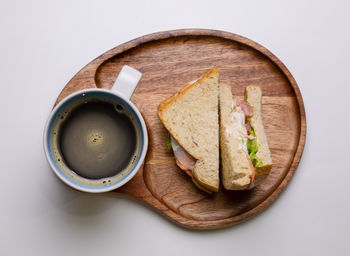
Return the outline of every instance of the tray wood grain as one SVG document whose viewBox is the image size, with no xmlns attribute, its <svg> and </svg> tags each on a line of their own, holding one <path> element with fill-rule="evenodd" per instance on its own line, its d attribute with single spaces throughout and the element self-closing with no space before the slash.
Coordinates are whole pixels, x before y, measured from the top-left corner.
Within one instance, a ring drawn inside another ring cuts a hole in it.
<svg viewBox="0 0 350 256">
<path fill-rule="evenodd" d="M 198 29 L 185 29 L 155 33 L 138 38 L 116 47 L 98 57 L 77 73 L 64 88 L 57 100 L 56 104 L 65 97 L 78 90 L 97 87 L 110 89 L 123 65 L 129 65 L 141 71 L 143 76 L 131 99 L 143 115 L 149 131 L 149 149 L 143 166 L 132 180 L 116 191 L 145 201 L 178 223 L 189 227 L 206 229 L 223 227 L 240 222 L 259 213 L 275 200 L 291 179 L 299 163 L 304 146 L 306 133 L 306 121 L 303 100 L 296 82 L 282 62 L 264 47 L 242 36 L 222 31 Z M 157 109 L 160 102 L 176 92 L 184 84 L 195 79 L 214 66 L 219 66 L 220 81 L 231 85 L 233 94 L 243 98 L 245 86 L 253 84 L 261 86 L 263 93 L 262 107 L 263 121 L 268 139 L 274 164 L 270 174 L 264 182 L 250 191 L 226 191 L 221 187 L 219 192 L 213 195 L 209 195 L 197 189 L 186 174 L 176 166 L 172 152 L 166 148 L 166 132 L 157 115 Z"/>
</svg>

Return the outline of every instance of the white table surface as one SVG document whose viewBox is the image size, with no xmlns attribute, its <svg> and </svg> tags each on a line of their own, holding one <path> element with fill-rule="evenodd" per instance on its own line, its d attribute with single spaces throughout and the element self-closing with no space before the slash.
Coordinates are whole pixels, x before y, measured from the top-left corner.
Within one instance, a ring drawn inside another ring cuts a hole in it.
<svg viewBox="0 0 350 256">
<path fill-rule="evenodd" d="M 350 196 L 348 182 L 350 178 L 350 151 L 349 112 L 350 92 L 350 5 L 348 1 L 173 1 L 90 1 L 20 1 L 0 0 L 0 116 L 1 120 L 0 149 L 1 162 L 0 209 L 0 255 L 226 255 L 350 255 Z M 307 138 L 303 156 L 296 173 L 285 190 L 272 205 L 257 216 L 244 223 L 229 228 L 211 231 L 195 231 L 182 228 L 172 223 L 150 207 L 130 198 L 112 194 L 91 195 L 72 190 L 59 181 L 50 169 L 43 152 L 42 139 L 44 125 L 55 100 L 61 90 L 74 74 L 93 59 L 109 49 L 134 38 L 150 33 L 179 28 L 205 28 L 225 30 L 245 36 L 263 45 L 275 54 L 289 69 L 297 81 L 304 99 L 307 117 Z"/>
</svg>

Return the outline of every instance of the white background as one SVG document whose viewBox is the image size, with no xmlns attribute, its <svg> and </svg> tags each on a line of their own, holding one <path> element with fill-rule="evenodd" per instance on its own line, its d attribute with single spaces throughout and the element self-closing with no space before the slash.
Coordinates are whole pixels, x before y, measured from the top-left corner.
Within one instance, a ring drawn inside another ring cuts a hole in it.
<svg viewBox="0 0 350 256">
<path fill-rule="evenodd" d="M 350 6 L 348 1 L 178 1 L 75 1 L 71 0 L 55 1 L 1 1 L 0 6 L 0 137 L 0 255 L 226 255 L 350 255 L 349 239 L 350 235 L 350 196 L 348 182 L 350 178 L 349 156 L 350 48 Z M 172 223 L 150 207 L 130 198 L 112 194 L 90 195 L 72 190 L 59 181 L 50 169 L 43 152 L 42 139 L 44 125 L 56 98 L 61 90 L 74 74 L 93 59 L 109 49 L 134 38 L 153 32 L 181 28 L 205 28 L 225 30 L 245 36 L 263 45 L 275 54 L 289 69 L 297 81 L 304 99 L 307 117 L 307 138 L 304 153 L 296 174 L 285 190 L 274 203 L 259 215 L 244 223 L 229 228 L 212 231 L 195 231 L 182 228 Z"/>
</svg>

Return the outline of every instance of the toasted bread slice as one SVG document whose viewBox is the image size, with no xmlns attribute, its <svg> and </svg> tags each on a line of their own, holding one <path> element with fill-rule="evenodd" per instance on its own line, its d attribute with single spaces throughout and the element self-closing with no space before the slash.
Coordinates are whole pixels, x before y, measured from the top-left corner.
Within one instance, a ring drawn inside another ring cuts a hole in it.
<svg viewBox="0 0 350 256">
<path fill-rule="evenodd" d="M 161 121 L 165 127 L 187 153 L 197 160 L 195 165 L 192 171 L 193 181 L 199 189 L 209 192 L 213 191 L 217 192 L 219 187 L 219 134 L 218 111 L 218 68 L 213 68 L 194 83 L 185 85 L 178 93 L 160 103 L 158 110 L 158 114 Z"/>
<path fill-rule="evenodd" d="M 253 108 L 253 115 L 250 120 L 251 125 L 254 129 L 256 135 L 257 143 L 259 147 L 258 151 L 256 155 L 260 158 L 262 162 L 262 166 L 256 168 L 255 173 L 256 173 L 255 178 L 255 184 L 259 184 L 269 173 L 272 166 L 272 160 L 271 155 L 268 144 L 267 137 L 265 133 L 263 124 L 262 119 L 261 109 L 262 101 L 262 92 L 260 87 L 256 86 L 247 86 L 245 90 L 245 99 Z"/>
<path fill-rule="evenodd" d="M 237 119 L 233 117 L 233 97 L 230 85 L 220 84 L 219 87 L 219 99 L 220 121 L 220 144 L 221 166 L 221 177 L 224 187 L 229 190 L 244 190 L 250 188 L 251 180 L 254 170 L 251 166 L 251 163 L 247 152 L 246 139 L 244 135 L 248 135 L 243 123 L 241 125 Z"/>
</svg>

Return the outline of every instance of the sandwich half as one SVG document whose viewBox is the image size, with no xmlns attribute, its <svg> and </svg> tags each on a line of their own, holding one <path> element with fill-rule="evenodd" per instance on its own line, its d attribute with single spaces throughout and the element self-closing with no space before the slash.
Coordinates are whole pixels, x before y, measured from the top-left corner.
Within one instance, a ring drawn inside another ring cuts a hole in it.
<svg viewBox="0 0 350 256">
<path fill-rule="evenodd" d="M 272 166 L 272 162 L 266 136 L 264 132 L 261 116 L 261 98 L 262 96 L 260 87 L 250 86 L 246 87 L 246 102 L 240 102 L 233 98 L 230 85 L 220 84 L 219 89 L 220 128 L 220 147 L 222 171 L 221 176 L 224 187 L 229 190 L 241 190 L 250 189 L 263 180 L 267 175 Z"/>
<path fill-rule="evenodd" d="M 191 177 L 194 184 L 200 189 L 209 193 L 218 191 L 219 187 L 219 131 L 218 108 L 218 68 L 213 68 L 197 80 L 191 83 L 184 85 L 179 92 L 160 103 L 158 110 L 158 114 L 161 121 L 170 134 L 171 144 L 173 150 L 177 165 L 187 173 Z"/>
</svg>

